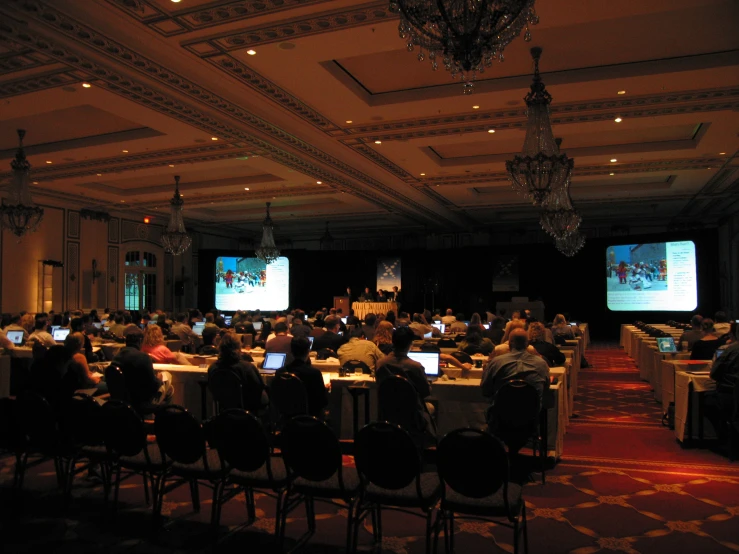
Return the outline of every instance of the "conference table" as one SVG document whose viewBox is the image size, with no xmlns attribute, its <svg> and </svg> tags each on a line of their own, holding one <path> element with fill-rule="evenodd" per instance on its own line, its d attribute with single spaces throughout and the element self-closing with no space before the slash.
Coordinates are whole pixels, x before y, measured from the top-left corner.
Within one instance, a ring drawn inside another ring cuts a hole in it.
<svg viewBox="0 0 739 554">
<path fill-rule="evenodd" d="M 700 370 L 692 369 L 688 371 L 675 371 L 675 436 L 683 444 L 693 439 L 716 438 L 716 433 L 710 421 L 703 415 L 703 403 L 704 393 L 716 390 L 716 382 L 710 378 L 709 370 Z"/>
<path fill-rule="evenodd" d="M 362 319 L 369 313 L 378 314 L 387 314 L 388 311 L 393 311 L 397 317 L 398 311 L 398 302 L 353 302 L 352 307 L 354 314 L 357 318 Z"/>
<path fill-rule="evenodd" d="M 670 359 L 661 361 L 661 380 L 660 384 L 661 394 L 661 402 L 664 414 L 668 410 L 670 403 L 676 402 L 676 377 L 677 373 L 682 372 L 709 371 L 713 362 L 709 360 Z"/>
</svg>

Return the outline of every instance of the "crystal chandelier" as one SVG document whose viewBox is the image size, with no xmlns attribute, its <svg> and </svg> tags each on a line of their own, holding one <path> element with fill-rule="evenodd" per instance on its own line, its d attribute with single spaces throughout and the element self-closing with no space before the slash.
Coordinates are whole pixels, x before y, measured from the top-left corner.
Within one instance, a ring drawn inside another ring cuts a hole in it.
<svg viewBox="0 0 739 554">
<path fill-rule="evenodd" d="M 506 162 L 506 168 L 515 191 L 533 200 L 534 205 L 540 206 L 552 191 L 556 191 L 568 181 L 574 165 L 573 160 L 561 154 L 554 138 L 549 117 L 549 105 L 552 99 L 540 77 L 538 63 L 543 49 L 534 46 L 531 51 L 535 66 L 534 78 L 529 92 L 525 98 L 527 109 L 527 120 L 526 135 L 521 155 L 515 156 L 513 160 Z"/>
<path fill-rule="evenodd" d="M 325 232 L 319 240 L 321 250 L 332 250 L 335 242 L 333 237 L 329 231 L 329 223 L 327 220 Z"/>
<path fill-rule="evenodd" d="M 535 0 L 390 0 L 389 6 L 391 11 L 400 14 L 399 36 L 406 41 L 409 53 L 419 46 L 418 61 L 424 61 L 427 54 L 433 70 L 437 71 L 440 61 L 455 79 L 458 74 L 463 82 L 463 94 L 471 94 L 478 73 L 483 73 L 485 68 L 491 66 L 494 59 L 504 61 L 503 49 L 526 28 L 524 40 L 531 41 L 529 26 L 539 23 L 534 10 Z"/>
<path fill-rule="evenodd" d="M 267 201 L 266 206 L 266 216 L 263 225 L 263 235 L 260 245 L 256 250 L 256 257 L 268 264 L 270 264 L 279 258 L 280 252 L 276 246 L 273 234 L 273 224 L 269 211 L 271 203 Z"/>
<path fill-rule="evenodd" d="M 543 210 L 540 217 L 540 223 L 544 231 L 551 235 L 556 239 L 564 238 L 575 231 L 581 223 L 581 217 L 574 208 L 569 194 L 570 178 L 569 178 L 562 187 L 552 192 L 542 204 Z M 557 138 L 556 143 L 559 148 L 561 145 L 561 139 Z"/>
<path fill-rule="evenodd" d="M 36 206 L 32 200 L 29 187 L 30 175 L 30 164 L 27 160 L 23 148 L 23 139 L 25 135 L 25 130 L 18 129 L 17 133 L 19 138 L 19 146 L 14 159 L 11 163 L 12 174 L 8 197 L 1 202 L 0 209 L 0 226 L 10 231 L 20 239 L 27 233 L 35 232 L 43 218 L 44 210 Z"/>
<path fill-rule="evenodd" d="M 179 191 L 179 184 L 180 176 L 174 176 L 176 187 L 174 195 L 170 202 L 171 206 L 170 217 L 166 232 L 162 234 L 161 239 L 163 245 L 166 252 L 174 256 L 181 255 L 191 246 L 192 238 L 186 231 L 182 213 L 183 201 Z"/>
<path fill-rule="evenodd" d="M 555 239 L 555 245 L 557 249 L 567 257 L 572 257 L 584 246 L 585 238 L 578 229 L 563 238 Z"/>
</svg>

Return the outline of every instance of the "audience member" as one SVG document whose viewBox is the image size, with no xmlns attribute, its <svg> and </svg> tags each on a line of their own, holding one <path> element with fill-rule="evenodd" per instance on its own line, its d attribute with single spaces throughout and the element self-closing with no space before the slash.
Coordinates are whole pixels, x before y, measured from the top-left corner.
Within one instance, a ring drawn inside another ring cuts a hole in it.
<svg viewBox="0 0 739 554">
<path fill-rule="evenodd" d="M 280 321 L 274 326 L 275 335 L 266 342 L 265 352 L 275 352 L 287 354 L 286 362 L 289 363 L 292 361 L 291 344 L 293 338 L 294 337 L 288 334 L 288 328 L 285 321 Z"/>
<path fill-rule="evenodd" d="M 5 332 L 12 331 L 23 331 L 23 338 L 24 342 L 27 341 L 30 333 L 21 325 L 21 317 L 19 314 L 15 314 L 10 317 L 10 323 L 4 329 Z"/>
<path fill-rule="evenodd" d="M 184 350 L 188 350 L 191 352 L 195 352 L 196 347 L 200 339 L 198 336 L 187 323 L 188 315 L 186 312 L 180 312 L 175 318 L 175 322 L 170 331 L 179 338 L 182 344 Z"/>
<path fill-rule="evenodd" d="M 489 355 L 493 352 L 494 348 L 492 341 L 484 336 L 484 328 L 479 325 L 474 325 L 470 324 L 464 339 L 459 345 L 459 350 L 471 355 L 478 354 Z"/>
<path fill-rule="evenodd" d="M 157 325 L 147 325 L 144 335 L 141 351 L 151 356 L 155 363 L 185 365 L 192 365 L 188 359 L 180 352 L 172 352 L 165 344 L 161 328 Z M 128 331 L 127 335 L 132 333 L 134 331 Z"/>
<path fill-rule="evenodd" d="M 730 333 L 730 323 L 726 312 L 722 311 L 717 311 L 714 316 L 714 326 L 715 334 L 719 337 Z"/>
<path fill-rule="evenodd" d="M 449 326 L 457 320 L 453 314 L 453 310 L 451 308 L 446 310 L 446 315 L 442 317 L 441 318 L 441 322 L 447 326 Z"/>
<path fill-rule="evenodd" d="M 361 326 L 361 328 L 364 333 L 366 338 L 371 341 L 373 341 L 376 330 L 376 325 L 377 319 L 374 313 L 369 313 L 365 315 L 364 322 Z"/>
<path fill-rule="evenodd" d="M 126 346 L 117 353 L 112 361 L 119 366 L 124 377 L 132 405 L 137 408 L 143 407 L 149 404 L 161 404 L 170 402 L 174 392 L 171 382 L 171 375 L 167 372 L 160 372 L 158 376 L 154 372 L 152 357 L 140 351 L 144 338 L 144 333 L 138 329 L 126 334 Z"/>
<path fill-rule="evenodd" d="M 255 413 L 259 412 L 268 405 L 269 400 L 265 390 L 265 385 L 256 367 L 251 363 L 243 359 L 240 339 L 234 332 L 226 332 L 221 339 L 218 348 L 218 359 L 208 368 L 208 379 L 210 380 L 216 373 L 228 371 L 236 375 L 241 383 L 242 387 L 242 399 L 245 410 Z"/>
<path fill-rule="evenodd" d="M 413 316 L 413 320 L 409 327 L 414 333 L 417 338 L 423 339 L 425 335 L 432 332 L 433 328 L 429 325 L 423 321 L 423 316 L 416 312 Z"/>
<path fill-rule="evenodd" d="M 378 347 L 381 352 L 386 355 L 391 353 L 393 348 L 392 349 L 393 326 L 391 322 L 387 321 L 381 321 L 377 326 L 373 340 L 373 341 Z"/>
<path fill-rule="evenodd" d="M 456 313 L 455 321 L 451 323 L 449 328 L 449 332 L 455 334 L 462 334 L 467 332 L 467 325 L 464 321 L 464 314 L 460 313 Z"/>
<path fill-rule="evenodd" d="M 701 323 L 701 327 L 703 334 L 702 338 L 694 343 L 691 353 L 690 360 L 711 360 L 715 352 L 722 343 L 714 327 L 714 322 L 709 318 L 704 318 Z"/>
<path fill-rule="evenodd" d="M 29 337 L 29 342 L 35 342 L 47 347 L 55 346 L 57 344 L 52 335 L 47 332 L 47 319 L 44 317 L 40 317 L 35 320 L 34 330 Z"/>
<path fill-rule="evenodd" d="M 95 389 L 92 395 L 104 394 L 108 392 L 107 386 L 100 373 L 91 372 L 88 363 L 84 350 L 85 336 L 79 332 L 72 332 L 65 337 L 64 346 L 70 355 L 71 359 L 67 372 L 63 380 L 69 391 L 73 392 L 80 389 Z"/>
<path fill-rule="evenodd" d="M 678 341 L 678 349 L 682 351 L 691 351 L 696 341 L 700 340 L 703 336 L 703 332 L 701 326 L 703 319 L 701 315 L 695 314 L 691 319 L 691 328 L 684 331 Z"/>
<path fill-rule="evenodd" d="M 502 341 L 505 331 L 506 322 L 504 318 L 497 316 L 495 316 L 491 322 L 488 330 L 484 333 L 487 338 L 489 338 L 494 345 L 499 345 Z"/>
<path fill-rule="evenodd" d="M 563 365 L 566 359 L 564 354 L 554 345 L 546 341 L 546 336 L 544 324 L 537 322 L 530 322 L 528 329 L 528 333 L 529 345 L 532 346 L 547 363 L 550 367 L 554 367 Z"/>
<path fill-rule="evenodd" d="M 350 340 L 339 348 L 337 352 L 341 366 L 351 360 L 356 360 L 364 362 L 373 372 L 376 368 L 378 360 L 385 356 L 374 343 L 366 339 L 366 337 L 362 328 L 357 327 L 352 330 Z"/>
<path fill-rule="evenodd" d="M 323 349 L 328 349 L 336 353 L 343 344 L 347 342 L 347 339 L 343 336 L 338 334 L 340 320 L 334 316 L 330 316 L 325 319 L 325 333 L 324 333 L 314 339 L 313 348 L 317 352 Z"/>
<path fill-rule="evenodd" d="M 294 337 L 291 342 L 291 353 L 293 358 L 292 362 L 283 368 L 277 371 L 277 374 L 284 372 L 290 373 L 299 378 L 305 387 L 308 404 L 308 414 L 322 419 L 324 410 L 328 403 L 328 395 L 321 371 L 312 366 L 310 360 L 310 352 L 311 346 L 309 340 L 303 337 Z"/>
</svg>

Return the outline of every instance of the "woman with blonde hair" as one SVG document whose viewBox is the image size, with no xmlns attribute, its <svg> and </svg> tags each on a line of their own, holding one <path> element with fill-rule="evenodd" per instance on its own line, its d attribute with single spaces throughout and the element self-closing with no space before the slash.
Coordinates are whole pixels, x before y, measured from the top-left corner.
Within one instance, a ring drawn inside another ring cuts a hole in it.
<svg viewBox="0 0 739 554">
<path fill-rule="evenodd" d="M 550 367 L 559 366 L 565 363 L 566 358 L 562 352 L 555 346 L 546 341 L 546 330 L 543 324 L 539 322 L 531 322 L 528 329 L 529 341 L 529 345 L 533 347 L 547 362 Z"/>
<path fill-rule="evenodd" d="M 27 313 L 21 317 L 20 326 L 26 331 L 27 335 L 31 335 L 35 329 L 35 318 L 33 314 Z"/>
<path fill-rule="evenodd" d="M 161 328 L 157 325 L 147 325 L 144 333 L 144 337 L 141 351 L 148 354 L 152 358 L 155 363 L 186 365 L 192 365 L 186 357 L 180 352 L 173 353 L 165 344 Z"/>
<path fill-rule="evenodd" d="M 373 341 L 382 352 L 386 355 L 392 352 L 392 344 L 393 324 L 386 320 L 380 322 L 377 327 Z"/>
<path fill-rule="evenodd" d="M 577 326 L 574 327 L 567 323 L 566 318 L 561 314 L 557 314 L 554 319 L 551 330 L 552 335 L 556 344 L 558 338 L 560 342 L 564 340 L 574 340 L 576 336 L 580 336 L 583 334 Z"/>
</svg>

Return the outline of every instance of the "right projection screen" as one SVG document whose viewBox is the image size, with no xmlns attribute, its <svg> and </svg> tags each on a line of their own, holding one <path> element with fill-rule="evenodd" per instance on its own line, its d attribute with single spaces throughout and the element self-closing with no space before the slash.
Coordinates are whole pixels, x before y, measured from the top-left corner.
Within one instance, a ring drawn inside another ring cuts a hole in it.
<svg viewBox="0 0 739 554">
<path fill-rule="evenodd" d="M 606 248 L 607 307 L 614 311 L 693 311 L 697 306 L 697 286 L 695 244 L 691 241 L 617 245 Z"/>
</svg>

